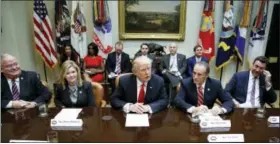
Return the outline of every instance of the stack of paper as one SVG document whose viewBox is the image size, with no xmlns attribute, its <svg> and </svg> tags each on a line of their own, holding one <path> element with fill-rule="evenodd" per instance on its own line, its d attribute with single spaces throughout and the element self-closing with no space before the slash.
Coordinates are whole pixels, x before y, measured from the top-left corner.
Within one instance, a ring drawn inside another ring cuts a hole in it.
<svg viewBox="0 0 280 144">
<path fill-rule="evenodd" d="M 127 114 L 126 119 L 126 121 L 125 126 L 128 127 L 149 127 L 149 121 L 148 114 Z"/>
<path fill-rule="evenodd" d="M 211 114 L 213 113 L 210 112 L 206 113 L 199 115 L 200 124 L 199 124 L 201 129 L 199 130 L 202 132 L 214 132 L 229 131 L 231 126 L 231 121 L 229 120 L 223 120 L 220 116 L 216 115 L 218 116 L 215 116 Z"/>
<path fill-rule="evenodd" d="M 77 118 L 79 114 L 82 110 L 83 109 L 72 109 L 68 108 L 70 109 L 63 109 L 56 115 L 54 119 L 63 119 L 63 120 L 65 119 L 70 120 L 77 119 Z"/>
</svg>

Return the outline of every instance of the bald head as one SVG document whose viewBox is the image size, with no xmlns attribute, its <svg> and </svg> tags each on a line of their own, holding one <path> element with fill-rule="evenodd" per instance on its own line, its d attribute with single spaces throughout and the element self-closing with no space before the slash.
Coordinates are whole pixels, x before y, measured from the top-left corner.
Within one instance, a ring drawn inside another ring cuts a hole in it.
<svg viewBox="0 0 280 144">
<path fill-rule="evenodd" d="M 173 42 L 174 43 L 169 44 L 169 50 L 171 55 L 175 55 L 177 52 L 177 44 Z"/>
<path fill-rule="evenodd" d="M 20 74 L 21 72 L 20 65 L 18 63 L 17 59 L 13 56 L 9 54 L 2 54 L 1 57 L 1 72 L 3 73 L 6 78 L 13 79 L 17 78 Z"/>
</svg>

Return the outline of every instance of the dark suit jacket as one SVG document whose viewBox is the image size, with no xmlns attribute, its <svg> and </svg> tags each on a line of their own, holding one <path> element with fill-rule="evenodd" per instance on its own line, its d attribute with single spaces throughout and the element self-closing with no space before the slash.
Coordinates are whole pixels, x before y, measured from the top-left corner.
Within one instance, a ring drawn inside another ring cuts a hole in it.
<svg viewBox="0 0 280 144">
<path fill-rule="evenodd" d="M 228 113 L 229 112 L 232 111 L 234 106 L 233 102 L 231 98 L 223 89 L 221 83 L 217 80 L 211 78 L 207 78 L 205 85 L 204 92 L 204 103 L 208 108 L 212 108 L 217 98 L 222 102 L 222 107 L 226 109 Z M 189 108 L 193 106 L 197 107 L 197 89 L 196 84 L 194 84 L 193 80 L 190 76 L 190 78 L 184 79 L 182 83 L 181 82 L 181 87 L 179 92 L 175 98 L 173 102 L 175 106 L 181 109 L 186 112 Z"/>
<path fill-rule="evenodd" d="M 228 93 L 235 99 L 240 103 L 242 103 L 246 102 L 248 86 L 249 81 L 249 77 L 250 71 L 244 71 L 236 73 L 235 73 L 228 84 L 226 86 L 225 91 Z M 265 77 L 264 75 L 260 75 L 259 80 L 259 88 L 260 92 L 259 93 L 261 106 L 262 105 L 266 103 L 271 103 L 275 102 L 277 98 L 276 94 L 272 87 L 271 89 L 267 91 L 265 85 Z"/>
<path fill-rule="evenodd" d="M 51 97 L 51 93 L 48 89 L 48 88 L 43 85 L 39 79 L 37 75 L 37 73 L 29 71 L 23 71 L 23 69 L 19 77 L 20 93 L 19 97 L 20 97 L 21 100 L 30 101 L 35 101 L 37 104 L 42 103 L 48 103 Z M 5 76 L 1 72 L 1 108 L 5 108 L 9 102 L 9 101 L 13 100 L 13 98 L 11 90 L 10 90 L 8 82 Z"/>
<path fill-rule="evenodd" d="M 55 93 L 55 102 L 56 106 L 61 107 L 61 106 L 70 107 L 82 107 L 95 106 L 93 91 L 93 90 L 92 86 L 90 82 L 84 81 L 82 86 L 80 87 L 78 87 L 78 96 L 77 101 L 76 103 L 72 103 L 70 96 L 69 88 L 67 85 L 64 90 L 61 84 L 57 85 L 56 84 Z"/>
<path fill-rule="evenodd" d="M 186 73 L 185 72 L 187 65 L 186 60 L 185 62 L 186 58 L 185 55 L 184 55 L 177 53 L 177 61 L 178 69 L 182 76 L 184 76 L 182 75 Z M 169 70 L 170 70 L 170 66 L 169 68 L 170 64 L 169 65 L 170 61 L 170 54 L 163 56 L 160 66 L 160 70 L 163 71 L 164 69 Z"/>
<path fill-rule="evenodd" d="M 193 56 L 191 57 L 186 60 L 187 62 L 187 67 L 186 76 L 188 77 L 192 77 L 193 70 L 195 63 L 196 65 L 196 60 L 195 56 Z M 207 62 L 208 64 L 208 59 L 206 57 L 202 56 L 201 59 L 201 61 Z"/>
<path fill-rule="evenodd" d="M 130 60 L 129 55 L 123 52 L 121 54 L 121 73 L 127 73 L 131 72 L 131 68 L 132 68 Z M 106 61 L 106 69 L 108 73 L 114 72 L 116 67 L 116 52 L 113 52 L 109 54 Z"/>
<path fill-rule="evenodd" d="M 123 107 L 126 103 L 136 103 L 137 101 L 137 80 L 135 75 L 131 74 L 127 75 L 125 75 L 121 77 L 120 77 L 118 86 L 112 95 L 111 104 L 112 107 L 118 109 L 122 109 Z M 155 113 L 165 108 L 166 108 L 167 104 L 168 104 L 168 100 L 164 85 L 164 82 L 162 78 L 156 75 L 152 74 L 151 78 L 147 84 L 146 94 L 145 97 L 144 104 L 148 104 L 151 108 L 153 112 L 154 113 Z"/>
<path fill-rule="evenodd" d="M 149 54 L 147 54 L 147 57 L 152 60 L 152 73 L 154 74 L 156 70 L 156 68 L 155 57 L 153 55 Z M 139 53 L 135 54 L 135 56 L 133 60 L 138 57 L 143 55 L 140 54 L 142 53 Z"/>
</svg>

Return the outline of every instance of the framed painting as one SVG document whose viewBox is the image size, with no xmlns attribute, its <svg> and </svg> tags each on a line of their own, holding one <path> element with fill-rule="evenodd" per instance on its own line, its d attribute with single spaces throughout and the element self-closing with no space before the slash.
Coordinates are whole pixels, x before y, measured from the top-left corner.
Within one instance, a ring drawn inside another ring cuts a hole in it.
<svg viewBox="0 0 280 144">
<path fill-rule="evenodd" d="M 167 40 L 174 40 L 183 41 L 185 37 L 186 10 L 186 0 L 168 0 L 164 1 L 130 0 L 122 0 L 118 1 L 119 7 L 119 38 L 123 40 L 134 39 L 147 39 L 152 40 L 150 39 Z"/>
</svg>

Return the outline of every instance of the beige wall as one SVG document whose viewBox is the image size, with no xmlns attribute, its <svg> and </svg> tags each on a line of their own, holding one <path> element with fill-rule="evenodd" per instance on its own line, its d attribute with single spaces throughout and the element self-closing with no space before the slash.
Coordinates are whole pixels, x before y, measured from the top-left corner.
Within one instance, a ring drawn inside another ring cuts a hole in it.
<svg viewBox="0 0 280 144">
<path fill-rule="evenodd" d="M 3 32 L 1 40 L 1 53 L 9 53 L 17 57 L 23 69 L 36 71 L 40 73 L 43 79 L 44 79 L 43 65 L 40 56 L 35 50 L 33 43 L 33 27 L 32 23 L 33 3 L 32 1 L 2 1 L 1 10 Z M 192 49 L 197 40 L 204 1 L 187 1 L 186 20 L 186 31 L 185 29 L 186 36 L 184 42 L 178 42 L 178 51 L 189 57 L 193 55 Z M 119 41 L 118 34 L 118 1 L 109 1 L 110 12 L 113 24 L 112 31 L 113 39 L 112 37 L 113 42 Z M 155 42 L 164 45 L 168 45 L 171 41 L 163 41 L 153 40 L 147 41 L 137 40 L 128 40 L 124 42 L 124 51 L 128 53 L 132 57 L 138 49 L 140 44 L 144 42 Z M 223 1 L 216 1 L 215 4 L 216 9 L 215 14 L 215 42 L 218 43 L 223 13 Z M 87 20 L 87 25 L 88 29 L 87 36 L 88 43 L 91 42 L 92 29 L 93 25 L 92 22 L 91 5 L 92 1 L 84 1 L 85 11 L 85 16 Z M 223 77 L 223 85 L 230 79 L 233 73 L 235 73 L 236 62 L 232 61 L 228 66 L 224 68 Z M 59 74 L 58 65 L 55 69 L 51 70 L 47 67 L 47 74 L 49 83 L 53 83 Z M 49 15 L 54 28 L 54 1 L 46 1 Z M 220 71 L 215 71 L 215 58 L 210 63 L 211 68 L 210 76 L 220 79 Z M 267 33 L 270 26 L 270 21 L 273 7 L 271 6 L 275 3 L 280 3 L 277 1 L 270 1 L 267 29 Z M 241 1 L 235 1 L 234 4 L 240 10 Z M 254 1 L 253 11 L 257 11 L 257 1 Z M 244 70 L 248 69 L 247 64 L 238 70 Z M 71 9 L 71 0 L 68 5 Z M 251 17 L 255 16 L 255 12 Z"/>
</svg>

